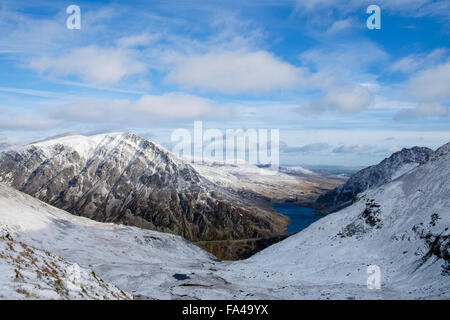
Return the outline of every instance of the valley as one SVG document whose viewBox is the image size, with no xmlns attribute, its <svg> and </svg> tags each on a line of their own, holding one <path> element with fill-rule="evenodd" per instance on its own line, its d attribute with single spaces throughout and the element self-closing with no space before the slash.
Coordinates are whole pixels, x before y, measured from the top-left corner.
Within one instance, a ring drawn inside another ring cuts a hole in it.
<svg viewBox="0 0 450 320">
<path fill-rule="evenodd" d="M 450 174 L 450 143 L 431 153 L 421 163 L 392 176 L 392 180 L 359 193 L 353 203 L 308 225 L 296 224 L 303 230 L 287 237 L 283 234 L 273 238 L 244 237 L 217 241 L 213 239 L 194 241 L 195 245 L 178 235 L 123 224 L 119 221 L 99 222 L 64 211 L 0 182 L 0 241 L 1 267 L 0 282 L 7 288 L 3 294 L 23 299 L 36 298 L 72 298 L 93 299 L 101 295 L 108 299 L 245 299 L 450 299 L 449 263 L 450 189 L 446 179 Z M 377 266 L 382 272 L 381 288 L 376 291 L 367 288 L 367 271 L 369 266 Z M 237 262 L 219 259 L 198 246 L 227 259 L 246 258 Z M 293 210 L 292 203 L 279 208 Z M 24 252 L 18 260 L 16 252 Z M 3 179 L 15 180 L 6 174 Z"/>
<path fill-rule="evenodd" d="M 243 194 L 251 195 L 255 197 L 260 198 L 272 203 L 293 203 L 301 205 L 306 205 L 313 204 L 320 195 L 335 188 L 344 183 L 348 179 L 345 176 L 323 172 L 319 173 L 300 167 L 281 167 L 276 171 L 267 168 L 263 168 L 246 163 L 228 164 L 214 162 L 205 160 L 202 164 L 194 164 L 194 168 L 203 176 L 216 184 Z"/>
<path fill-rule="evenodd" d="M 209 244 L 202 247 L 222 258 L 237 259 L 245 257 L 284 236 L 289 219 L 272 208 L 271 202 L 312 202 L 323 190 L 330 190 L 344 181 L 340 176 L 319 174 L 300 168 L 288 173 L 273 171 L 246 164 L 234 166 L 194 165 L 178 157 L 162 147 L 134 134 L 122 133 L 113 133 L 104 135 L 86 136 L 73 134 L 41 141 L 21 147 L 11 147 L 0 153 L 0 181 L 70 213 L 103 222 L 111 222 L 177 234 L 192 242 Z M 226 248 L 232 242 L 232 248 Z"/>
</svg>

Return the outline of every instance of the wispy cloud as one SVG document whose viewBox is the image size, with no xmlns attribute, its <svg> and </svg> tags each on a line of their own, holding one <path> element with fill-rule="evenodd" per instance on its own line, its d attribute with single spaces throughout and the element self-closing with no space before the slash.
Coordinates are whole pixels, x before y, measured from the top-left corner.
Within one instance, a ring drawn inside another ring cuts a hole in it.
<svg viewBox="0 0 450 320">
<path fill-rule="evenodd" d="M 0 120 L 0 130 L 11 131 L 43 131 L 51 129 L 56 127 L 56 124 L 52 122 L 29 117 L 15 117 L 8 119 L 4 120 Z"/>
<path fill-rule="evenodd" d="M 448 105 L 450 98 L 450 61 L 434 65 L 413 74 L 410 80 L 406 81 L 404 85 L 407 94 L 419 101 L 418 102 L 415 107 L 402 109 L 394 116 L 394 120 L 423 120 L 437 118 L 446 118 L 449 114 L 449 109 Z"/>
<path fill-rule="evenodd" d="M 418 17 L 427 16 L 449 18 L 449 10 L 444 10 L 449 8 L 448 1 L 444 0 L 380 0 L 375 3 L 392 14 L 399 14 L 403 16 Z M 340 12 L 343 14 L 348 14 L 362 8 L 366 9 L 368 5 L 373 4 L 373 1 L 349 0 L 297 0 L 297 9 L 299 12 L 308 13 L 317 12 L 324 13 L 332 9 Z"/>
<path fill-rule="evenodd" d="M 71 50 L 67 55 L 62 55 L 55 58 L 50 57 L 32 58 L 28 67 L 41 73 L 48 73 L 60 76 L 74 76 L 90 83 L 102 85 L 105 84 L 114 84 L 129 76 L 145 72 L 146 68 L 144 64 L 136 59 L 136 53 L 130 50 L 111 48 L 102 48 L 94 45 Z"/>
<path fill-rule="evenodd" d="M 339 154 L 342 153 L 360 153 L 369 151 L 371 148 L 372 147 L 363 144 L 353 145 L 345 144 L 333 149 L 333 151 L 331 152 Z"/>
<path fill-rule="evenodd" d="M 448 53 L 448 49 L 444 48 L 440 48 L 434 50 L 429 53 L 425 54 L 411 54 L 407 56 L 397 60 L 390 66 L 390 70 L 396 72 L 411 73 L 419 70 L 425 67 L 430 67 L 439 63 L 443 62 L 442 60 L 446 57 Z"/>
<path fill-rule="evenodd" d="M 332 147 L 328 143 L 324 142 L 320 142 L 318 143 L 313 143 L 298 147 L 290 147 L 286 145 L 286 144 L 282 146 L 281 151 L 285 153 L 303 153 L 318 152 L 326 150 Z"/>
<path fill-rule="evenodd" d="M 104 100 L 81 100 L 48 109 L 48 114 L 52 119 L 63 120 L 67 122 L 84 123 L 109 123 L 133 126 L 144 127 L 157 123 L 162 120 L 169 121 L 191 120 L 202 119 L 225 119 L 232 116 L 232 109 L 223 105 L 218 105 L 210 99 L 195 96 L 181 93 L 169 93 L 162 95 L 144 95 L 137 100 L 133 101 L 126 99 Z"/>
<path fill-rule="evenodd" d="M 404 109 L 400 111 L 395 115 L 394 120 L 419 120 L 430 119 L 435 118 L 448 117 L 449 113 L 449 108 L 444 106 L 439 103 L 419 103 L 417 107 L 413 108 Z"/>
<path fill-rule="evenodd" d="M 347 114 L 353 114 L 358 113 L 368 108 L 369 104 L 373 101 L 373 96 L 367 87 L 360 85 L 352 87 L 331 88 L 324 97 L 319 100 L 308 103 L 303 105 L 299 108 L 299 112 L 302 113 L 308 112 L 317 113 L 328 111 L 336 111 Z"/>
<path fill-rule="evenodd" d="M 40 97 L 49 98 L 59 98 L 63 96 L 61 93 L 47 91 L 43 90 L 39 90 L 27 89 L 18 88 L 0 87 L 0 91 L 5 92 L 24 95 Z"/>
</svg>

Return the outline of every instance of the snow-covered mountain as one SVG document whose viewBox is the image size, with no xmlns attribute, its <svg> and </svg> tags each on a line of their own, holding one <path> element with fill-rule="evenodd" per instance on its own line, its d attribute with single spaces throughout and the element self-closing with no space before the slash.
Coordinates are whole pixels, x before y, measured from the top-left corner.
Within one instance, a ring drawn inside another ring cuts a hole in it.
<svg viewBox="0 0 450 320">
<path fill-rule="evenodd" d="M 72 216 L 4 185 L 0 183 L 0 289 L 0 299 L 132 299 L 131 295 L 104 281 L 89 268 L 83 267 L 75 262 L 69 262 L 61 255 L 55 255 L 55 247 L 67 247 L 61 251 L 69 250 L 74 253 L 77 249 L 69 242 L 64 243 L 63 236 L 70 232 L 69 221 L 64 227 L 64 218 Z M 75 245 L 87 246 L 80 242 Z M 88 219 L 84 219 L 86 224 L 88 226 Z M 82 221 L 83 218 L 74 217 Z M 42 245 L 45 240 L 47 245 Z"/>
<path fill-rule="evenodd" d="M 242 281 L 266 282 L 267 288 L 289 298 L 288 292 L 292 292 L 292 297 L 335 298 L 450 298 L 450 182 L 450 142 L 440 148 L 430 156 L 429 160 L 395 180 L 376 189 L 365 191 L 353 205 L 323 218 L 299 233 L 264 250 L 247 260 L 233 265 L 228 272 L 243 275 L 247 280 Z M 368 265 L 377 265 L 381 272 L 381 290 L 370 290 L 365 286 L 368 277 L 367 270 Z M 320 286 L 321 292 L 319 296 L 316 291 Z M 233 283 L 233 278 L 226 279 Z"/>
<path fill-rule="evenodd" d="M 132 299 L 131 295 L 126 293 L 114 286 L 105 282 L 96 275 L 93 271 L 82 268 L 77 264 L 69 263 L 62 258 L 55 256 L 48 251 L 35 248 L 13 238 L 9 232 L 5 229 L 0 232 L 0 287 L 2 288 L 0 292 L 0 299 Z"/>
<path fill-rule="evenodd" d="M 322 214 L 327 214 L 343 208 L 351 204 L 357 194 L 363 191 L 376 188 L 395 179 L 419 165 L 421 163 L 427 160 L 429 156 L 434 152 L 431 149 L 423 147 L 415 147 L 408 149 L 405 148 L 393 154 L 378 164 L 364 169 L 351 176 L 344 184 L 339 186 L 333 190 L 327 192 L 318 197 L 315 204 L 319 209 Z"/>
<path fill-rule="evenodd" d="M 0 271 L 0 283 L 8 287 L 7 291 L 0 291 L 4 298 L 24 298 L 28 297 L 23 289 L 30 293 L 30 297 L 57 298 L 102 298 L 105 293 L 107 298 L 114 298 L 122 292 L 107 283 L 113 283 L 130 293 L 156 299 L 181 298 L 171 293 L 170 287 L 182 284 L 172 275 L 188 273 L 191 278 L 200 281 L 202 277 L 208 278 L 209 269 L 218 260 L 211 255 L 178 236 L 127 226 L 110 223 L 101 223 L 82 217 L 78 217 L 56 208 L 0 183 Z M 76 285 L 70 276 L 74 274 L 73 269 L 79 269 L 77 280 L 81 278 L 81 286 L 89 292 L 85 295 L 79 295 L 77 288 L 70 290 L 72 285 Z M 58 287 L 64 292 L 69 291 L 67 296 L 58 296 Z M 15 280 L 18 267 L 20 269 L 19 280 Z M 201 271 L 195 276 L 190 274 L 198 269 Z M 128 298 L 128 294 L 122 294 L 121 298 Z M 99 288 L 100 278 L 104 280 Z M 214 276 L 208 280 L 214 281 Z M 218 283 L 222 280 L 215 278 Z M 100 297 L 95 295 L 101 293 Z"/>
<path fill-rule="evenodd" d="M 17 241 L 61 257 L 67 261 L 95 271 L 98 276 L 123 290 L 144 298 L 171 299 L 197 298 L 204 299 L 381 299 L 429 298 L 450 299 L 450 185 L 447 180 L 450 175 L 450 142 L 432 154 L 427 161 L 392 181 L 375 189 L 365 191 L 354 204 L 319 220 L 301 232 L 260 252 L 247 260 L 231 262 L 221 261 L 177 236 L 122 225 L 101 223 L 66 213 L 6 186 L 0 184 L 0 226 Z M 368 266 L 378 266 L 381 278 L 381 289 L 367 289 Z"/>
<path fill-rule="evenodd" d="M 73 135 L 65 135 L 25 146 L 6 150 L 0 153 L 0 181 L 37 198 L 73 214 L 85 216 L 98 221 L 122 223 L 181 235 L 190 240 L 210 240 L 270 237 L 283 232 L 288 220 L 263 203 L 256 200 L 246 199 L 231 190 L 218 186 L 202 176 L 190 165 L 163 148 L 134 134 L 122 133 L 115 133 L 91 136 Z"/>
<path fill-rule="evenodd" d="M 204 161 L 201 163 L 192 164 L 200 174 L 216 184 L 243 194 L 254 195 L 275 202 L 296 202 L 302 204 L 312 203 L 319 195 L 340 185 L 346 181 L 346 177 L 336 175 L 316 173 L 301 167 L 281 167 L 275 170 L 258 166 L 243 162 L 239 162 L 235 164 L 230 164 L 212 161 Z"/>
</svg>

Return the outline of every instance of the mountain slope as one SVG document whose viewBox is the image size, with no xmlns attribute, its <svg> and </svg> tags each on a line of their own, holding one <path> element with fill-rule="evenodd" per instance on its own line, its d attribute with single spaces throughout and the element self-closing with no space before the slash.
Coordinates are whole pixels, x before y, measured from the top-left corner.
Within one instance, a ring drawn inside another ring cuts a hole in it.
<svg viewBox="0 0 450 320">
<path fill-rule="evenodd" d="M 350 204 L 358 193 L 369 189 L 373 189 L 393 180 L 427 160 L 429 156 L 434 152 L 430 149 L 421 147 L 414 147 L 410 149 L 404 149 L 391 155 L 378 164 L 364 169 L 351 176 L 346 183 L 318 197 L 315 203 L 316 206 L 322 214 L 327 214 L 343 208 Z"/>
<path fill-rule="evenodd" d="M 7 228 L 13 238 L 30 246 L 48 251 L 82 267 L 92 269 L 103 279 L 142 298 L 174 299 L 373 299 L 450 298 L 450 234 L 450 185 L 447 180 L 450 175 L 450 144 L 446 144 L 431 155 L 428 161 L 391 182 L 376 189 L 366 191 L 353 205 L 319 220 L 301 232 L 260 252 L 247 260 L 234 262 L 218 261 L 204 251 L 190 244 L 178 236 L 114 224 L 101 223 L 69 214 L 4 185 L 0 184 L 0 228 Z M 366 286 L 368 265 L 378 265 L 381 271 L 381 290 L 369 290 Z"/>
<path fill-rule="evenodd" d="M 329 215 L 316 222 L 301 232 L 260 252 L 246 261 L 229 268 L 230 275 L 238 273 L 256 282 L 270 279 L 272 290 L 296 293 L 297 297 L 316 297 L 313 289 L 322 286 L 322 297 L 360 298 L 364 297 L 405 298 L 450 298 L 450 185 L 447 180 L 450 175 L 450 143 L 440 148 L 430 156 L 429 160 L 395 180 L 376 189 L 365 191 L 355 203 L 344 209 Z M 366 288 L 368 265 L 378 265 L 381 271 L 381 290 L 370 290 Z"/>
<path fill-rule="evenodd" d="M 51 256 L 58 256 L 70 262 L 79 264 L 82 270 L 91 269 L 103 279 L 110 283 L 114 283 L 122 289 L 135 294 L 157 299 L 168 298 L 177 298 L 176 294 L 172 295 L 170 288 L 182 283 L 172 275 L 198 272 L 196 276 L 190 275 L 192 279 L 199 281 L 203 277 L 207 277 L 209 266 L 213 266 L 218 261 L 213 256 L 188 242 L 179 236 L 110 223 L 101 223 L 85 218 L 75 216 L 56 208 L 0 183 L 0 229 L 5 230 L 2 236 L 13 239 L 18 245 L 22 243 L 36 251 L 50 262 Z M 208 277 L 211 282 L 221 282 L 218 277 Z M 59 261 L 57 270 L 67 268 L 59 267 Z M 36 282 L 42 284 L 44 280 Z M 15 281 L 11 278 L 9 282 Z"/>
<path fill-rule="evenodd" d="M 131 295 L 125 293 L 111 284 L 106 283 L 95 275 L 92 271 L 80 268 L 78 264 L 72 264 L 59 257 L 52 255 L 50 252 L 29 246 L 22 242 L 15 240 L 4 226 L 0 232 L 0 286 L 2 289 L 0 292 L 0 299 L 131 299 Z"/>
<path fill-rule="evenodd" d="M 83 269 L 91 269 L 107 283 L 111 283 L 141 299 L 218 299 L 251 298 L 249 284 L 237 281 L 232 283 L 226 280 L 220 273 L 232 263 L 225 261 L 220 261 L 210 254 L 178 236 L 140 228 L 109 223 L 96 222 L 87 218 L 75 216 L 38 200 L 32 197 L 0 183 L 0 229 L 7 230 L 9 235 L 16 241 L 54 256 L 61 257 L 72 264 L 76 263 Z M 257 297 L 269 299 L 278 298 L 275 295 L 260 291 Z M 15 283 L 14 277 L 9 276 L 4 281 L 5 285 L 13 287 Z M 12 290 L 5 293 L 4 298 L 16 297 L 25 299 L 24 295 L 16 296 Z M 32 283 L 44 286 L 38 278 Z"/>
<path fill-rule="evenodd" d="M 282 216 L 260 203 L 246 199 L 230 191 L 217 186 L 201 176 L 196 170 L 163 148 L 136 135 L 124 133 L 115 133 L 92 136 L 69 135 L 43 141 L 19 148 L 9 149 L 0 153 L 0 181 L 48 203 L 77 215 L 88 217 L 98 221 L 122 223 L 181 235 L 190 240 L 209 240 L 270 237 L 282 233 L 287 222 L 287 218 Z"/>
</svg>

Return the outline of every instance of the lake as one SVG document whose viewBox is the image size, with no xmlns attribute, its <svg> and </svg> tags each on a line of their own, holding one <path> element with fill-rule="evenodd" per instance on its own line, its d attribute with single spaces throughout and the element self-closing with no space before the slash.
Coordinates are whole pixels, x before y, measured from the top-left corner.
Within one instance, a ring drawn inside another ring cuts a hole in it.
<svg viewBox="0 0 450 320">
<path fill-rule="evenodd" d="M 287 233 L 291 234 L 296 233 L 304 229 L 314 222 L 320 219 L 321 217 L 314 214 L 314 208 L 304 207 L 293 204 L 275 204 L 274 209 L 278 212 L 290 218 L 290 223 L 287 227 Z"/>
</svg>

